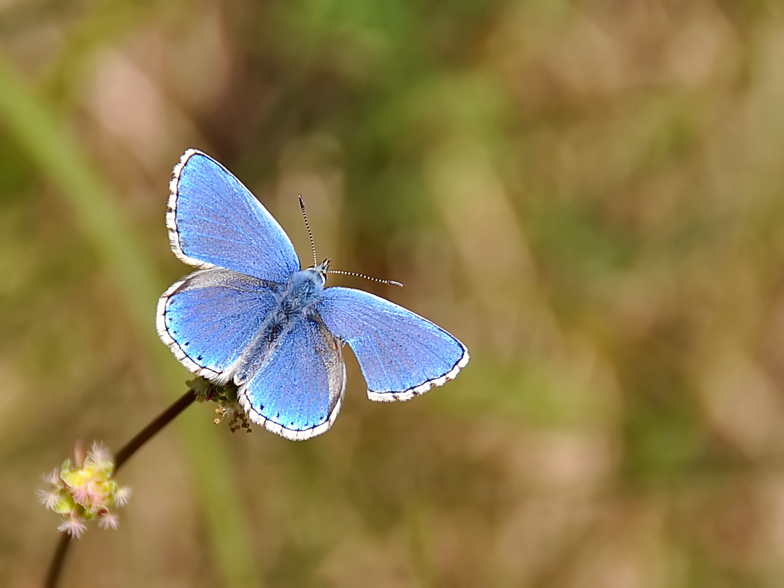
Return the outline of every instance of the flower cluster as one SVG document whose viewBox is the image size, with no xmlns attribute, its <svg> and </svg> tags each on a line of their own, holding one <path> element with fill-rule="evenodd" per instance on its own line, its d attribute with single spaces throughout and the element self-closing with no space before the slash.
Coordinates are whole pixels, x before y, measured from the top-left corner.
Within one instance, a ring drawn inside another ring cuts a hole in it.
<svg viewBox="0 0 784 588">
<path fill-rule="evenodd" d="M 219 405 L 214 409 L 218 417 L 214 419 L 214 424 L 218 425 L 222 422 L 227 422 L 232 433 L 242 429 L 251 434 L 252 430 L 251 422 L 244 410 L 237 401 L 237 387 L 232 383 L 218 385 L 201 377 L 186 382 L 197 394 L 197 399 L 201 402 L 212 401 Z"/>
<path fill-rule="evenodd" d="M 127 503 L 131 490 L 126 487 L 120 487 L 112 478 L 115 463 L 108 450 L 99 443 L 94 443 L 83 459 L 76 458 L 74 464 L 70 458 L 64 462 L 59 470 L 55 470 L 43 478 L 49 487 L 38 491 L 39 500 L 47 508 L 63 516 L 63 522 L 57 529 L 79 538 L 86 528 L 86 522 L 96 520 L 102 528 L 116 528 L 118 523 L 117 514 L 112 510 Z"/>
</svg>

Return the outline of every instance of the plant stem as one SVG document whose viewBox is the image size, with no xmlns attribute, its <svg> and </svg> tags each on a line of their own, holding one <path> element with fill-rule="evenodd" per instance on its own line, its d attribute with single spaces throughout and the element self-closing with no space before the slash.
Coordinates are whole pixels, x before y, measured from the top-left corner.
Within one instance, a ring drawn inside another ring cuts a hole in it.
<svg viewBox="0 0 784 588">
<path fill-rule="evenodd" d="M 197 393 L 192 389 L 187 392 L 144 428 L 115 454 L 115 475 L 122 465 L 151 438 L 160 431 L 197 399 Z M 64 560 L 71 542 L 71 536 L 66 532 L 62 532 L 59 542 L 49 567 L 45 582 L 45 588 L 56 588 L 62 569 Z"/>
<path fill-rule="evenodd" d="M 145 443 L 162 429 L 196 400 L 197 394 L 194 390 L 189 390 L 135 436 L 115 454 L 115 473 L 119 470 L 122 465 Z"/>
<path fill-rule="evenodd" d="M 49 567 L 44 585 L 47 588 L 56 588 L 59 579 L 66 553 L 71 542 L 71 536 L 66 532 L 62 532 L 56 548 L 56 550 Z"/>
</svg>

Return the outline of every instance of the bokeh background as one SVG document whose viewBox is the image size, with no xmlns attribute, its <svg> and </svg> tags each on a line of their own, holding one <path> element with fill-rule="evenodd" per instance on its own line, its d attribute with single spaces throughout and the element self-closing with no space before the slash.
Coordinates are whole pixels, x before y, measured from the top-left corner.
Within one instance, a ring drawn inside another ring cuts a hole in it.
<svg viewBox="0 0 784 588">
<path fill-rule="evenodd" d="M 0 586 L 38 586 L 55 545 L 57 518 L 35 502 L 41 474 L 62 462 L 78 439 L 101 439 L 115 450 L 185 390 L 186 373 L 154 334 L 156 296 L 188 270 L 170 252 L 163 218 L 170 170 L 186 147 L 199 147 L 216 157 L 244 181 L 287 230 L 307 265 L 311 254 L 295 195 L 304 193 L 320 257 L 332 257 L 333 267 L 403 281 L 404 290 L 336 275 L 330 281 L 377 292 L 438 322 L 469 345 L 472 361 L 456 380 L 406 404 L 371 404 L 351 352 L 346 403 L 332 430 L 310 442 L 292 443 L 257 428 L 251 436 L 212 425 L 212 406 L 196 405 L 132 459 L 119 478 L 135 491 L 115 533 L 91 528 L 69 555 L 62 586 L 305 587 L 510 586 L 564 588 L 780 587 L 784 581 L 784 6 L 773 0 L 447 0 L 90 1 L 4 0 L 0 3 L 0 536 Z"/>
</svg>

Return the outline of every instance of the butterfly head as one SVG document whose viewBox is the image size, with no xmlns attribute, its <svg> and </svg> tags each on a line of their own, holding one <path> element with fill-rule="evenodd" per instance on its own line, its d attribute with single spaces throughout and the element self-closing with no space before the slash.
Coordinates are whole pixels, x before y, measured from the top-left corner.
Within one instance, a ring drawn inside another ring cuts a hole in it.
<svg viewBox="0 0 784 588">
<path fill-rule="evenodd" d="M 321 263 L 317 265 L 313 268 L 322 280 L 322 283 L 326 283 L 327 275 L 331 260 L 329 258 L 325 258 Z"/>
</svg>

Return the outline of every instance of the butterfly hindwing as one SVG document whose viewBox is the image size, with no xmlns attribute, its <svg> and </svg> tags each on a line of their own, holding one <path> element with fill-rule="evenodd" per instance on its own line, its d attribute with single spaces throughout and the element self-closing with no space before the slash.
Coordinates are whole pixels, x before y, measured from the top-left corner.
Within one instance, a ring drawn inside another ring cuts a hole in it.
<svg viewBox="0 0 784 588">
<path fill-rule="evenodd" d="M 400 306 L 366 292 L 349 288 L 334 287 L 326 289 L 317 309 L 324 322 L 332 333 L 349 344 L 357 358 L 366 381 L 370 399 L 379 401 L 406 400 L 454 378 L 470 359 L 466 347 L 450 334 L 431 322 Z"/>
<path fill-rule="evenodd" d="M 218 266 L 262 279 L 285 282 L 291 273 L 300 270 L 299 261 L 290 240 L 278 223 L 241 182 L 220 164 L 205 154 L 196 150 L 188 150 L 174 169 L 166 218 L 172 249 L 181 260 L 188 264 L 203 267 Z"/>
<path fill-rule="evenodd" d="M 159 335 L 185 367 L 196 374 L 224 383 L 233 376 L 227 371 L 238 359 L 250 341 L 259 330 L 265 317 L 276 304 L 280 285 L 222 268 L 211 268 L 195 272 L 170 287 L 159 299 L 157 314 L 157 327 Z"/>
<path fill-rule="evenodd" d="M 300 317 L 292 321 L 260 355 L 258 364 L 239 388 L 239 402 L 253 421 L 280 435 L 293 440 L 304 440 L 324 432 L 331 426 L 339 411 L 345 390 L 346 376 L 340 343 L 321 321 L 318 315 L 314 314 L 309 318 Z"/>
</svg>

